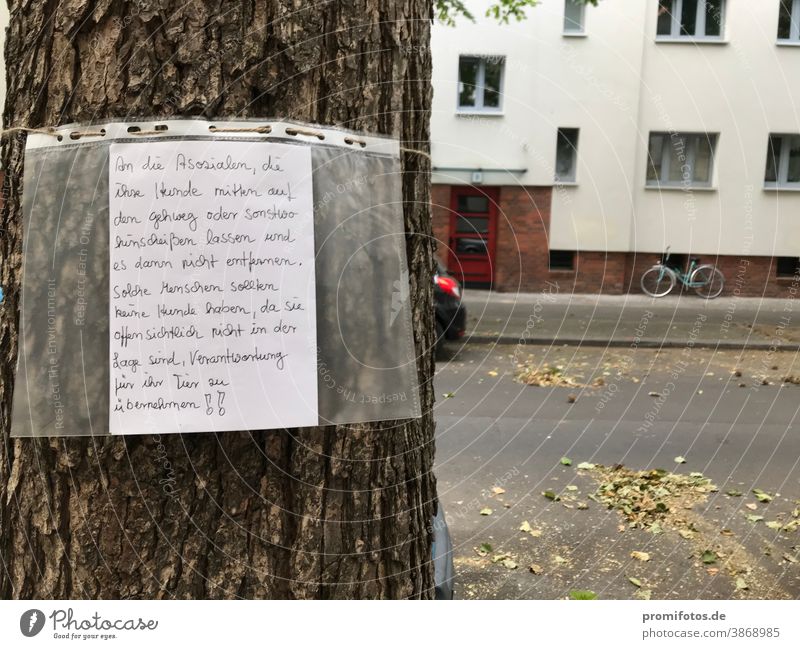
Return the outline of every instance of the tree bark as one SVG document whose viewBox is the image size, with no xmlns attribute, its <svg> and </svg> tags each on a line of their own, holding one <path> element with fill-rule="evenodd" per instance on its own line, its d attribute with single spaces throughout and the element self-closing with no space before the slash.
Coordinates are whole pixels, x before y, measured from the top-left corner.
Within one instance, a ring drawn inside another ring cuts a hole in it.
<svg viewBox="0 0 800 649">
<path fill-rule="evenodd" d="M 424 598 L 433 596 L 430 522 L 434 512 L 431 273 L 433 260 L 429 204 L 429 160 L 418 154 L 404 153 L 403 197 L 423 418 L 419 420 L 280 431 L 104 438 L 9 439 L 18 332 L 22 246 L 21 194 L 24 136 L 6 137 L 3 153 L 6 203 L 2 213 L 2 283 L 6 296 L 0 322 L 2 448 L 0 452 L 0 598 Z M 428 149 L 430 105 L 430 0 L 337 0 L 309 3 L 298 0 L 235 1 L 137 0 L 128 3 L 110 0 L 11 0 L 6 49 L 8 83 L 4 125 L 36 127 L 71 122 L 138 116 L 282 117 L 394 135 L 408 148 Z"/>
</svg>

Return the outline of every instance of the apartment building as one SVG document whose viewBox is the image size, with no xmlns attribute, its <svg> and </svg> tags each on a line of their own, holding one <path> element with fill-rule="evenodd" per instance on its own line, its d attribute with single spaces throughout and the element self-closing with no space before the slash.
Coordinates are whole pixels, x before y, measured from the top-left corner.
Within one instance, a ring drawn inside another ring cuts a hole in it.
<svg viewBox="0 0 800 649">
<path fill-rule="evenodd" d="M 670 249 L 670 263 L 684 267 L 692 257 L 716 265 L 725 273 L 727 295 L 794 295 L 800 263 L 800 21 L 800 0 L 602 0 L 596 8 L 570 0 L 541 0 L 523 22 L 501 25 L 483 15 L 488 2 L 467 2 L 477 21 L 460 20 L 455 28 L 437 24 L 433 32 L 434 88 L 432 131 L 434 229 L 442 262 L 467 282 L 506 291 L 536 291 L 555 281 L 565 291 L 604 293 L 638 292 L 641 273 Z"/>
</svg>

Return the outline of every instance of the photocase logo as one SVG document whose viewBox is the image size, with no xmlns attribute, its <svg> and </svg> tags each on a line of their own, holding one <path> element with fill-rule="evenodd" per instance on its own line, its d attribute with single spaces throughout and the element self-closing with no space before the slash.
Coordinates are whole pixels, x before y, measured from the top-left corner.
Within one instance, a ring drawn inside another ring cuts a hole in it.
<svg viewBox="0 0 800 649">
<path fill-rule="evenodd" d="M 410 292 L 409 285 L 409 274 L 407 270 L 402 272 L 401 279 L 393 281 L 393 290 L 391 298 L 391 309 L 390 326 L 392 326 L 408 300 Z"/>
<path fill-rule="evenodd" d="M 20 629 L 23 635 L 27 637 L 32 637 L 37 635 L 42 629 L 45 623 L 45 616 L 43 612 L 37 609 L 30 609 L 22 614 L 20 620 Z"/>
</svg>

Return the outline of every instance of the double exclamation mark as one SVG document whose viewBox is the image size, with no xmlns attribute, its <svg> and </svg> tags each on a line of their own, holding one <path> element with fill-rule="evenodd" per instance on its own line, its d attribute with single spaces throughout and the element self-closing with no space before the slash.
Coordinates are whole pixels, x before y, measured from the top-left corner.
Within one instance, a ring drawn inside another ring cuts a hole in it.
<svg viewBox="0 0 800 649">
<path fill-rule="evenodd" d="M 217 391 L 217 411 L 220 416 L 225 416 L 226 410 L 223 406 L 223 402 L 226 396 L 225 392 L 221 391 Z M 212 393 L 204 393 L 205 398 L 207 407 L 206 410 L 206 414 L 210 416 L 214 414 L 214 408 L 212 405 Z"/>
</svg>

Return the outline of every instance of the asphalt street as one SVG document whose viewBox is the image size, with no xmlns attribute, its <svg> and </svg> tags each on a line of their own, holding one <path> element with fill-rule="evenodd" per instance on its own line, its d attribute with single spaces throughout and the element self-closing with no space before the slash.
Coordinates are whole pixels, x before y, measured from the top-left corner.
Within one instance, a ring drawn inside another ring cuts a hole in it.
<svg viewBox="0 0 800 649">
<path fill-rule="evenodd" d="M 592 590 L 601 598 L 701 599 L 718 598 L 800 598 L 800 530 L 785 525 L 800 516 L 800 386 L 793 383 L 800 371 L 797 352 L 701 350 L 689 342 L 681 348 L 666 349 L 474 344 L 452 345 L 447 357 L 436 365 L 437 486 L 456 549 L 457 598 L 565 598 L 574 590 Z M 597 471 L 577 468 L 583 462 L 638 471 L 659 468 L 680 476 L 704 474 L 716 488 L 669 504 L 670 513 L 655 530 L 633 528 L 625 513 L 593 499 L 602 480 Z M 515 376 L 524 369 L 553 377 L 568 385 L 549 387 L 521 384 Z M 754 488 L 768 494 L 762 503 L 753 493 Z"/>
</svg>

